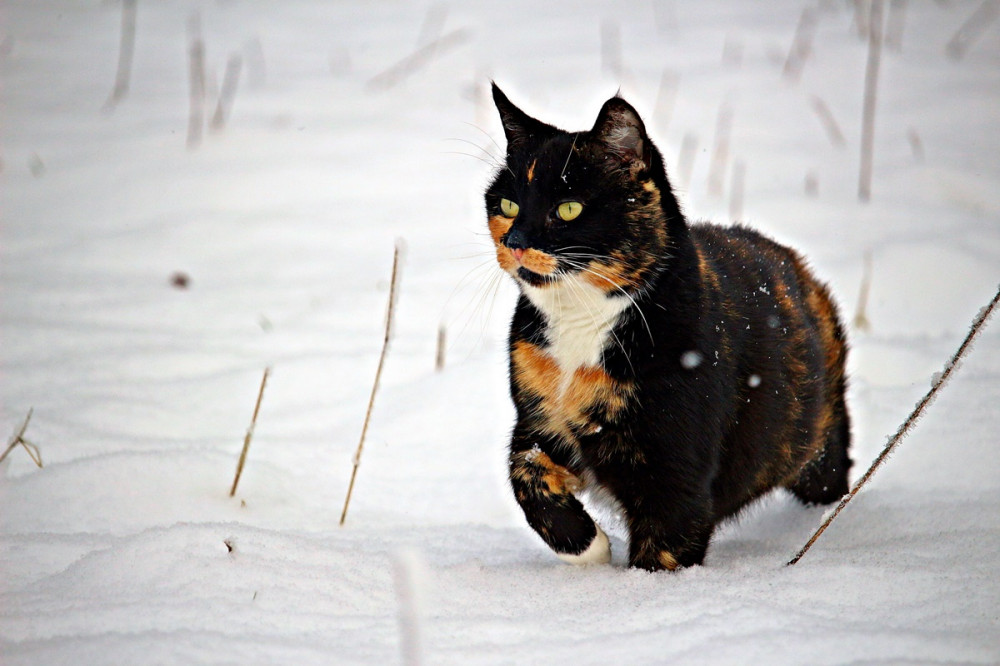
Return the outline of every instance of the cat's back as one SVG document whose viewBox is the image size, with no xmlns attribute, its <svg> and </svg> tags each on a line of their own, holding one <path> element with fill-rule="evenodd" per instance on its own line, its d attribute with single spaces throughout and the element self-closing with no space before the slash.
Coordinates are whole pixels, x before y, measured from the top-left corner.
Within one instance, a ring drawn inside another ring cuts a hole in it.
<svg viewBox="0 0 1000 666">
<path fill-rule="evenodd" d="M 698 257 L 700 277 L 719 297 L 727 309 L 751 321 L 759 319 L 773 329 L 776 316 L 783 321 L 790 317 L 795 323 L 814 330 L 821 338 L 822 345 L 836 360 L 841 360 L 844 353 L 844 337 L 840 328 L 839 316 L 826 285 L 817 278 L 799 253 L 744 225 L 723 226 L 711 223 L 697 223 L 690 226 L 691 235 Z"/>
</svg>

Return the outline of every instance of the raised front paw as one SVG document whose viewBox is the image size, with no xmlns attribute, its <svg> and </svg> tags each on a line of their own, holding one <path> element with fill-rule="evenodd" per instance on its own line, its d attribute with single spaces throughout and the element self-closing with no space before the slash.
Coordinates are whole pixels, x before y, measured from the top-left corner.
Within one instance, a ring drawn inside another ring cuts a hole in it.
<svg viewBox="0 0 1000 666">
<path fill-rule="evenodd" d="M 581 481 L 567 468 L 554 462 L 550 456 L 535 446 L 528 450 L 512 453 L 510 460 L 510 480 L 517 500 L 529 524 L 562 561 L 574 564 L 604 564 L 611 560 L 610 544 L 606 535 L 587 513 L 573 493 L 581 488 Z"/>
<path fill-rule="evenodd" d="M 575 565 L 606 564 L 611 561 L 611 550 L 608 538 L 601 528 L 595 523 L 596 534 L 588 546 L 581 552 L 577 554 L 556 552 L 557 556 L 566 563 Z"/>
</svg>

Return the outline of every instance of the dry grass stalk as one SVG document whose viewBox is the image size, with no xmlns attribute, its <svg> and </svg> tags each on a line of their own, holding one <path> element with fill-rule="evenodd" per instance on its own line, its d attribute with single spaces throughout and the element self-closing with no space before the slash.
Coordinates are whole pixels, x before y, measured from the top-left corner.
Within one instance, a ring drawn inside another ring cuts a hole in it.
<svg viewBox="0 0 1000 666">
<path fill-rule="evenodd" d="M 395 248 L 390 283 L 390 289 L 383 343 L 373 385 L 368 404 L 360 438 L 353 460 L 353 467 L 347 492 L 339 524 L 343 526 L 345 522 L 357 474 L 376 395 L 379 387 L 380 379 L 386 358 L 391 334 L 395 299 L 398 282 L 398 272 L 400 247 L 398 243 Z"/>
<path fill-rule="evenodd" d="M 867 332 L 871 329 L 871 325 L 867 315 L 867 306 L 871 283 L 872 275 L 872 253 L 870 250 L 865 252 L 864 258 L 863 271 L 860 288 L 857 307 L 853 322 L 856 329 Z"/>
<path fill-rule="evenodd" d="M 232 54 L 228 60 L 216 109 L 209 126 L 211 130 L 217 132 L 222 130 L 230 113 L 237 89 L 243 62 L 242 56 L 238 54 Z"/>
<path fill-rule="evenodd" d="M 846 144 L 846 140 L 840 128 L 829 107 L 823 99 L 817 95 L 813 95 L 810 100 L 811 106 L 819 119 L 832 145 L 836 147 L 842 147 Z"/>
<path fill-rule="evenodd" d="M 729 160 L 730 142 L 733 120 L 733 109 L 731 105 L 724 102 L 720 107 L 717 119 L 713 150 L 708 177 L 708 195 L 717 198 L 722 197 L 724 190 L 724 181 L 725 173 Z"/>
<path fill-rule="evenodd" d="M 394 586 L 398 603 L 398 616 L 400 628 L 400 645 L 403 664 L 407 666 L 418 666 L 422 663 L 421 614 L 422 581 L 424 568 L 422 560 L 416 552 L 404 551 L 394 555 L 392 563 Z"/>
<path fill-rule="evenodd" d="M 798 23 L 791 47 L 783 68 L 783 77 L 790 82 L 797 83 L 801 77 L 802 70 L 812 51 L 812 44 L 815 36 L 817 21 L 817 12 L 814 8 L 808 7 L 803 10 Z"/>
<path fill-rule="evenodd" d="M 890 0 L 885 39 L 885 47 L 891 51 L 899 53 L 902 49 L 903 36 L 905 27 L 905 17 L 907 4 L 907 0 Z"/>
<path fill-rule="evenodd" d="M 814 170 L 808 170 L 804 179 L 804 191 L 806 195 L 811 198 L 815 198 L 819 196 L 819 174 Z"/>
<path fill-rule="evenodd" d="M 963 24 L 947 44 L 945 48 L 949 57 L 956 60 L 963 58 L 966 53 L 1000 15 L 1000 0 L 985 0 Z"/>
<path fill-rule="evenodd" d="M 435 369 L 440 372 L 445 368 L 446 355 L 446 340 L 447 336 L 445 324 L 441 324 L 438 331 Z"/>
<path fill-rule="evenodd" d="M 0 454 L 0 462 L 6 459 L 10 452 L 19 445 L 23 447 L 34 463 L 40 468 L 44 467 L 38 447 L 26 440 L 24 436 L 30 421 L 33 414 L 33 408 L 30 408 L 24 421 L 21 426 L 8 442 L 7 446 L 2 454 Z"/>
<path fill-rule="evenodd" d="M 420 30 L 417 42 L 418 47 L 433 43 L 440 38 L 448 15 L 448 6 L 444 4 L 435 4 L 428 8 L 427 12 Z"/>
<path fill-rule="evenodd" d="M 697 135 L 689 132 L 684 135 L 677 162 L 678 185 L 683 190 L 689 188 L 693 172 L 699 141 Z"/>
<path fill-rule="evenodd" d="M 269 367 L 264 370 L 250 425 L 245 436 L 244 441 L 235 476 L 230 492 L 230 497 L 234 496 L 245 465 L 247 455 L 261 405 L 263 394 L 270 371 Z"/>
<path fill-rule="evenodd" d="M 200 18 L 196 13 L 189 21 L 189 77 L 190 93 L 189 120 L 187 138 L 187 147 L 192 150 L 200 145 L 202 139 L 204 120 L 204 111 L 206 92 L 205 61 L 205 47 L 201 35 Z"/>
<path fill-rule="evenodd" d="M 884 0 L 872 0 L 869 28 L 869 48 L 866 69 L 863 108 L 861 146 L 861 160 L 859 178 L 859 199 L 863 202 L 870 202 L 871 192 L 873 161 L 874 135 L 877 90 L 883 38 L 883 10 Z"/>
<path fill-rule="evenodd" d="M 738 159 L 734 161 L 731 177 L 729 211 L 730 219 L 734 221 L 738 221 L 742 219 L 744 214 L 744 197 L 745 187 L 746 165 L 744 161 Z"/>
<path fill-rule="evenodd" d="M 859 38 L 866 41 L 870 38 L 871 0 L 853 0 L 854 12 L 853 22 L 854 28 Z"/>
<path fill-rule="evenodd" d="M 680 76 L 677 72 L 670 69 L 664 69 L 662 73 L 653 113 L 654 121 L 660 134 L 665 136 L 671 122 L 674 111 L 679 84 Z"/>
<path fill-rule="evenodd" d="M 600 30 L 601 40 L 601 56 L 602 70 L 617 79 L 621 80 L 624 70 L 624 64 L 622 48 L 621 25 L 616 21 L 608 19 L 601 22 Z"/>
<path fill-rule="evenodd" d="M 369 80 L 366 87 L 370 91 L 382 91 L 394 87 L 416 72 L 426 66 L 437 56 L 449 49 L 459 46 L 471 38 L 471 31 L 459 29 L 450 32 L 418 49 L 413 53 Z"/>
<path fill-rule="evenodd" d="M 910 128 L 907 133 L 907 138 L 910 145 L 913 157 L 916 161 L 921 162 L 924 160 L 924 149 L 922 140 L 919 134 L 915 128 Z"/>
<path fill-rule="evenodd" d="M 135 43 L 136 29 L 137 0 L 124 0 L 122 4 L 122 16 L 120 44 L 118 65 L 113 90 L 104 107 L 106 111 L 111 111 L 127 94 L 129 90 Z"/>
<path fill-rule="evenodd" d="M 918 403 L 908 417 L 894 434 L 863 476 L 854 486 L 816 531 L 794 558 L 787 563 L 790 566 L 796 564 L 857 494 L 868 482 L 881 465 L 885 462 L 899 443 L 911 429 L 938 392 L 958 366 L 961 360 L 971 347 L 972 343 L 987 321 L 1000 301 L 1000 287 L 992 299 L 975 317 L 967 335 L 956 351 L 945 365 L 943 372 L 934 375 L 930 389 Z"/>
</svg>

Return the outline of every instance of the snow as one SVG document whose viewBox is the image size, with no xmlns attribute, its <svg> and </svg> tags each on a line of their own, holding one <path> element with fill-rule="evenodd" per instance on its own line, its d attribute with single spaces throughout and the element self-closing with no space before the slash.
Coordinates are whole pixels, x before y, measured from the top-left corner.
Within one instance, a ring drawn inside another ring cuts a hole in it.
<svg viewBox="0 0 1000 666">
<path fill-rule="evenodd" d="M 859 203 L 857 190 L 865 43 L 853 32 L 850 2 L 820 1 L 813 47 L 797 84 L 781 76 L 805 2 L 499 3 L 422 4 L 164 0 L 139 3 L 131 91 L 112 111 L 102 110 L 115 83 L 121 3 L 9 0 L 0 13 L 0 138 L 0 428 L 13 433 L 34 407 L 26 437 L 42 451 L 44 470 L 15 448 L 0 469 L 0 650 L 5 664 L 238 663 L 438 664 L 607 663 L 1000 663 L 1000 476 L 995 444 L 1000 383 L 1000 324 L 993 321 L 909 437 L 798 565 L 784 566 L 826 514 L 775 493 L 717 534 L 704 567 L 656 575 L 626 568 L 622 528 L 611 510 L 598 514 L 614 552 L 611 566 L 566 566 L 528 529 L 506 486 L 504 449 L 513 417 L 506 390 L 505 327 L 517 292 L 494 265 L 480 200 L 503 135 L 486 96 L 490 76 L 524 109 L 567 129 L 588 128 L 603 101 L 618 90 L 642 111 L 671 170 L 697 145 L 679 194 L 690 216 L 725 222 L 732 206 L 752 225 L 799 249 L 835 292 L 847 321 L 854 317 L 866 252 L 872 252 L 871 331 L 850 330 L 856 480 L 920 398 L 1000 283 L 1000 29 L 986 25 L 959 60 L 944 48 L 980 2 L 907 2 L 901 50 L 886 49 L 880 74 L 872 201 Z M 226 127 L 188 151 L 188 21 L 197 11 L 205 43 L 209 117 L 230 55 L 243 54 L 243 74 Z M 337 525 L 381 345 L 393 243 L 407 241 L 392 341 L 346 525 Z M 707 191 L 719 110 L 732 109 L 728 162 L 743 164 L 742 206 Z M 265 366 L 272 368 L 237 497 L 227 495 Z M 813 96 L 823 98 L 846 140 L 832 143 L 814 108 Z M 444 322 L 450 343 L 447 367 L 434 372 L 437 331 Z M 606 42 L 621 37 L 620 67 Z M 395 66 L 399 81 L 373 78 Z"/>
</svg>

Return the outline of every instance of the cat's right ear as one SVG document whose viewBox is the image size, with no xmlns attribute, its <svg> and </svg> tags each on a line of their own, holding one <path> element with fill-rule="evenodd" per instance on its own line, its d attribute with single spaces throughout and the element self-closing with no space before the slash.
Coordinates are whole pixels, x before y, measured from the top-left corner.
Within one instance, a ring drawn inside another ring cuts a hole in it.
<svg viewBox="0 0 1000 666">
<path fill-rule="evenodd" d="M 556 131 L 554 127 L 541 122 L 529 116 L 511 102 L 495 82 L 491 82 L 493 98 L 501 119 L 507 141 L 507 151 L 508 155 L 519 152 L 534 144 L 544 137 Z"/>
</svg>

